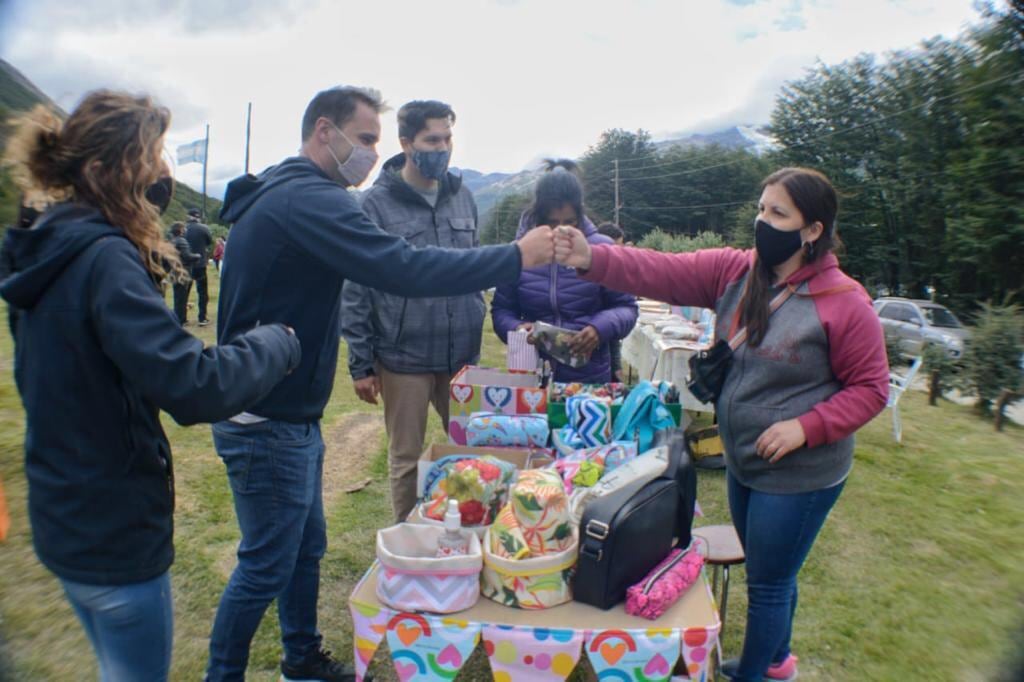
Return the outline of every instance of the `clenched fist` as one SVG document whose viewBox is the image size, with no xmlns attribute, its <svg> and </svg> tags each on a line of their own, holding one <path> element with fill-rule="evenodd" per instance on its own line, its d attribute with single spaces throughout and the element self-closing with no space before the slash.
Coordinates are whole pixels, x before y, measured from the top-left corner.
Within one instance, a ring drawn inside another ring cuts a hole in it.
<svg viewBox="0 0 1024 682">
<path fill-rule="evenodd" d="M 582 232 L 571 227 L 562 226 L 556 229 L 555 238 L 555 258 L 557 262 L 563 265 L 583 270 L 590 269 L 592 255 L 590 246 Z"/>
<path fill-rule="evenodd" d="M 551 263 L 554 259 L 554 232 L 549 226 L 541 225 L 529 230 L 517 243 L 521 253 L 522 269 L 524 270 Z"/>
</svg>

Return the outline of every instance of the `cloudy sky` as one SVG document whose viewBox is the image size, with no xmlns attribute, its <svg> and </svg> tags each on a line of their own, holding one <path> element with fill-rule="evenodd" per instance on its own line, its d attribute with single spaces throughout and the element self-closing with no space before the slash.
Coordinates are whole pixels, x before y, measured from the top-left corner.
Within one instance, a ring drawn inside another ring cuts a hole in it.
<svg viewBox="0 0 1024 682">
<path fill-rule="evenodd" d="M 168 147 L 201 138 L 206 122 L 211 125 L 210 193 L 219 196 L 225 182 L 243 169 L 246 103 L 253 102 L 252 169 L 260 169 L 298 150 L 301 114 L 314 92 L 336 84 L 373 85 L 395 106 L 414 98 L 447 100 L 457 112 L 455 165 L 485 171 L 515 172 L 543 156 L 579 156 L 607 128 L 648 129 L 658 136 L 680 132 L 708 132 L 739 123 L 766 123 L 779 86 L 819 60 L 832 64 L 859 54 L 909 48 L 934 35 L 953 37 L 978 16 L 971 0 L 527 0 L 221 0 L 0 0 L 0 54 L 66 109 L 71 109 L 85 91 L 103 86 L 150 92 L 175 114 Z M 393 112 L 384 115 L 382 157 L 399 151 Z M 178 178 L 198 188 L 202 170 L 195 164 L 178 167 Z"/>
</svg>

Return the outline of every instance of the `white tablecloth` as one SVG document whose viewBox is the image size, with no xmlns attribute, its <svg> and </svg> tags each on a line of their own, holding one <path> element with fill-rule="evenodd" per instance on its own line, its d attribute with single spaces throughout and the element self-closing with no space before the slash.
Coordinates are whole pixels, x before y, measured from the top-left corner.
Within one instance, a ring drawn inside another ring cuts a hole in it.
<svg viewBox="0 0 1024 682">
<path fill-rule="evenodd" d="M 680 394 L 680 401 L 684 409 L 697 411 L 714 412 L 714 405 L 699 402 L 686 388 L 689 371 L 688 360 L 700 347 L 694 342 L 663 338 L 650 326 L 638 324 L 622 342 L 621 351 L 622 360 L 635 370 L 639 380 L 670 381 L 678 387 Z"/>
</svg>

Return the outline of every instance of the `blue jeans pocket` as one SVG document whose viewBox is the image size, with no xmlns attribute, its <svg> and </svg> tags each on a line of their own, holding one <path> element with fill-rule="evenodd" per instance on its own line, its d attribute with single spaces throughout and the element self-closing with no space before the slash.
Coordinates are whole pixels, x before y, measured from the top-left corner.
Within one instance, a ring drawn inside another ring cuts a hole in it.
<svg viewBox="0 0 1024 682">
<path fill-rule="evenodd" d="M 216 451 L 225 463 L 227 473 L 232 490 L 238 493 L 245 493 L 248 489 L 248 480 L 255 448 L 255 440 L 251 437 L 240 435 L 231 428 L 218 424 L 213 426 L 213 438 Z"/>
</svg>

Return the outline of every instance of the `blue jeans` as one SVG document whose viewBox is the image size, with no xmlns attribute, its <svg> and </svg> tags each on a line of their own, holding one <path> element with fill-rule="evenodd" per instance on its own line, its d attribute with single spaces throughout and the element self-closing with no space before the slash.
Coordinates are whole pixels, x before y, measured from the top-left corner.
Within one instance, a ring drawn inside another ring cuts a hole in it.
<svg viewBox="0 0 1024 682">
<path fill-rule="evenodd" d="M 114 586 L 89 585 L 62 579 L 63 588 L 97 656 L 99 667 L 99 679 L 103 682 L 133 682 L 137 680 L 149 680 L 160 682 L 167 680 L 171 661 L 173 634 L 173 605 L 169 572 L 145 582 Z"/>
<path fill-rule="evenodd" d="M 222 596 L 211 634 L 207 680 L 244 680 L 252 639 L 268 606 L 276 597 L 285 658 L 292 665 L 298 665 L 310 654 L 318 650 L 322 639 L 317 627 L 317 610 L 320 561 L 326 551 L 326 528 L 322 501 L 323 443 L 318 422 L 295 424 L 275 420 L 249 425 L 221 422 L 212 426 L 215 448 L 225 463 L 241 532 L 237 565 Z"/>
<path fill-rule="evenodd" d="M 760 681 L 770 664 L 783 662 L 789 656 L 792 624 L 797 604 L 797 576 L 822 526 L 844 487 L 844 482 L 826 489 L 797 494 L 772 494 L 760 492 L 742 485 L 730 474 L 728 478 L 728 497 L 732 518 L 745 552 L 748 596 L 747 626 L 739 668 L 733 680 Z"/>
</svg>

